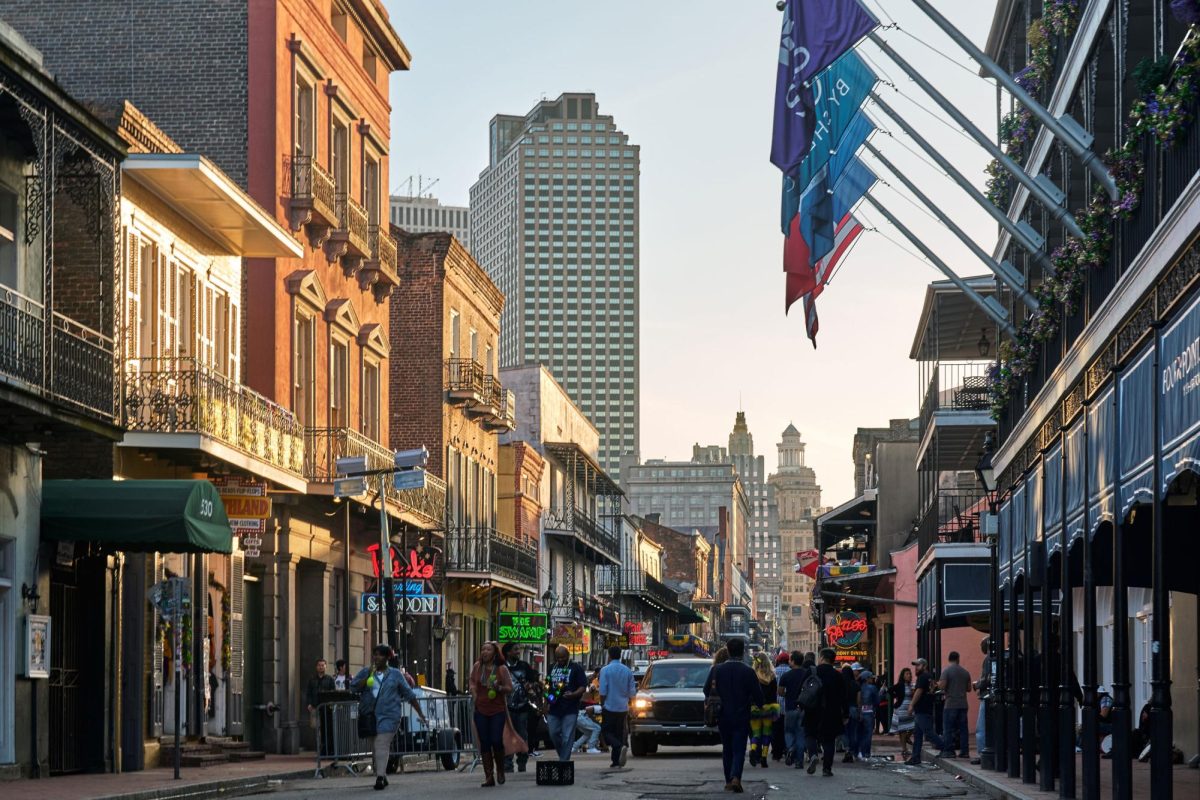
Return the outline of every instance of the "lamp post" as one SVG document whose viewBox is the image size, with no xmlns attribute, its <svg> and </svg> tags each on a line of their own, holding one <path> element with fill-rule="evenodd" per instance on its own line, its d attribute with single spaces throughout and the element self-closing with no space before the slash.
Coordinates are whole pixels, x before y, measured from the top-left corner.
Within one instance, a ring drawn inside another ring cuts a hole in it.
<svg viewBox="0 0 1200 800">
<path fill-rule="evenodd" d="M 547 621 L 552 627 L 553 623 L 552 614 L 557 602 L 557 597 L 554 593 L 552 587 L 548 587 L 541 597 L 542 605 L 547 615 Z M 548 639 L 546 647 L 546 662 L 545 666 L 548 675 L 549 668 L 553 661 L 553 654 L 551 650 L 551 645 Z"/>
<path fill-rule="evenodd" d="M 987 521 L 981 523 L 981 531 L 987 538 L 989 549 L 990 600 L 989 605 L 989 668 L 987 697 L 980 700 L 984 703 L 984 745 L 979 754 L 981 768 L 989 770 L 996 770 L 996 752 L 995 745 L 999 733 L 995 722 L 998 717 L 994 712 L 995 698 L 995 682 L 998 648 L 1003 646 L 997 633 L 1000 627 L 1000 614 L 998 590 L 997 503 L 997 481 L 992 463 L 995 446 L 994 434 L 990 430 L 986 435 L 980 459 L 975 468 L 976 476 L 985 493 L 989 509 Z"/>
</svg>

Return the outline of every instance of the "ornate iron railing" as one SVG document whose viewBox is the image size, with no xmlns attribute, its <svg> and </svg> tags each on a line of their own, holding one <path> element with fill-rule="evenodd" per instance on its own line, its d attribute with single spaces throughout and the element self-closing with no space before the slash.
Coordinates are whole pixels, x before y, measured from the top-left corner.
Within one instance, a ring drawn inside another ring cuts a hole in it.
<svg viewBox="0 0 1200 800">
<path fill-rule="evenodd" d="M 333 428 L 309 428 L 305 430 L 305 446 L 304 477 L 311 483 L 331 483 L 337 475 L 336 463 L 339 458 L 365 456 L 367 470 L 381 470 L 394 467 L 394 452 L 351 428 L 337 427 Z"/>
<path fill-rule="evenodd" d="M 127 427 L 132 431 L 167 433 L 197 433 L 209 436 L 260 461 L 300 477 L 305 465 L 305 431 L 292 412 L 191 358 L 142 358 L 126 376 L 124 407 Z"/>
<path fill-rule="evenodd" d="M 337 224 L 338 220 L 336 196 L 336 185 L 330 173 L 325 170 L 313 155 L 295 155 L 285 159 L 285 170 L 287 174 L 287 185 L 293 205 L 310 208 L 322 217 L 326 223 Z"/>
<path fill-rule="evenodd" d="M 32 386 L 41 386 L 45 335 L 44 306 L 8 287 L 0 287 L 0 374 L 17 379 Z"/>
<path fill-rule="evenodd" d="M 936 411 L 986 411 L 990 409 L 990 399 L 987 375 L 989 364 L 985 362 L 940 362 L 933 367 L 929 383 L 926 387 L 921 409 L 920 430 L 923 435 Z"/>
<path fill-rule="evenodd" d="M 115 353 L 112 339 L 55 312 L 53 317 L 51 373 L 50 388 L 56 398 L 109 418 L 115 417 Z"/>
<path fill-rule="evenodd" d="M 598 597 L 575 595 L 572 600 L 571 605 L 575 618 L 591 625 L 601 626 L 620 630 L 620 615 L 615 605 L 608 601 Z"/>
<path fill-rule="evenodd" d="M 979 513 L 976 507 L 984 497 L 982 490 L 977 489 L 939 489 L 926 501 L 927 505 L 922 514 L 918 529 L 919 552 L 923 553 L 935 543 L 953 543 L 976 542 L 982 540 L 979 528 Z"/>
<path fill-rule="evenodd" d="M 577 507 L 569 507 L 562 509 L 552 508 L 545 514 L 543 527 L 547 532 L 572 535 L 604 554 L 616 559 L 619 555 L 620 546 L 617 535 L 598 524 L 588 513 Z"/>
<path fill-rule="evenodd" d="M 446 570 L 451 571 L 498 575 L 518 582 L 533 589 L 537 589 L 537 546 L 531 542 L 521 542 L 490 527 L 459 527 L 447 530 L 445 537 L 446 559 Z"/>
<path fill-rule="evenodd" d="M 398 283 L 397 269 L 398 265 L 396 242 L 389 236 L 385 225 L 370 225 L 369 230 L 369 250 L 371 259 L 377 263 L 380 270 L 394 283 Z"/>
<path fill-rule="evenodd" d="M 472 392 L 480 397 L 484 396 L 487 390 L 484 371 L 482 365 L 472 359 L 455 358 L 447 360 L 447 388 L 452 392 Z"/>
<path fill-rule="evenodd" d="M 412 489 L 389 493 L 389 498 L 394 498 L 411 513 L 438 528 L 444 526 L 447 497 L 447 488 L 445 482 L 428 471 L 425 475 L 425 486 L 421 489 Z"/>
<path fill-rule="evenodd" d="M 597 590 L 600 594 L 632 596 L 646 596 L 669 608 L 677 602 L 677 593 L 673 592 L 664 584 L 640 568 L 620 568 L 609 566 L 597 568 Z"/>
<path fill-rule="evenodd" d="M 356 255 L 365 256 L 369 254 L 371 246 L 370 228 L 366 209 L 345 192 L 336 194 L 337 215 L 338 219 L 337 228 L 345 233 L 346 240 Z"/>
</svg>

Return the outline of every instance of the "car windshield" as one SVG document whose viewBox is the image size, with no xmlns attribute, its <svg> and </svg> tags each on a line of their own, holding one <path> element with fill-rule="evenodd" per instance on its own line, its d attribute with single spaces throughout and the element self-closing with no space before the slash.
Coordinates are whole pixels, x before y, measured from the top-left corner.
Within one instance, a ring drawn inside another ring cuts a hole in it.
<svg viewBox="0 0 1200 800">
<path fill-rule="evenodd" d="M 711 666 L 707 664 L 660 664 L 653 665 L 645 680 L 645 688 L 649 689 L 662 688 L 703 688 L 706 679 Z"/>
</svg>

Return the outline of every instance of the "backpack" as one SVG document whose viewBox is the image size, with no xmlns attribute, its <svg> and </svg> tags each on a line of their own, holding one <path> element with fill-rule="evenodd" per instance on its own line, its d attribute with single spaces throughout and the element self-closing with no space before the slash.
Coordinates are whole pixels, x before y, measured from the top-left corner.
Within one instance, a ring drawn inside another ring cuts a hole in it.
<svg viewBox="0 0 1200 800">
<path fill-rule="evenodd" d="M 802 684 L 797 700 L 800 707 L 806 711 L 814 711 L 820 708 L 823 702 L 823 683 L 813 670 Z"/>
</svg>

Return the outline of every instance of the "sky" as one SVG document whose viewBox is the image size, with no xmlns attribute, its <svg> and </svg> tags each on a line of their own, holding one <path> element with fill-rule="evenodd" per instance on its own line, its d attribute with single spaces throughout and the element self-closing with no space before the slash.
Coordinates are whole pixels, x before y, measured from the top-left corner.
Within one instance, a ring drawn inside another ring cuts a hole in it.
<svg viewBox="0 0 1200 800">
<path fill-rule="evenodd" d="M 596 92 L 599 109 L 641 147 L 640 269 L 641 457 L 687 460 L 694 443 L 725 445 L 739 407 L 745 411 L 757 452 L 773 472 L 779 435 L 791 421 L 800 430 L 823 493 L 822 504 L 836 507 L 853 493 L 852 439 L 856 429 L 919 415 L 918 365 L 908 358 L 927 285 L 943 276 L 872 209 L 859 208 L 859 217 L 869 229 L 848 254 L 817 304 L 820 327 L 815 351 L 805 336 L 801 304 L 784 316 L 779 171 L 768 161 L 781 16 L 772 0 L 605 0 L 585 3 L 575 0 L 384 0 L 393 24 L 413 55 L 412 70 L 392 75 L 391 189 L 405 195 L 419 175 L 443 203 L 467 205 L 469 188 L 487 164 L 488 122 L 497 113 L 524 114 L 538 101 L 565 92 Z M 893 48 L 986 132 L 995 135 L 997 114 L 995 85 L 908 0 L 865 0 L 887 29 L 880 32 Z M 868 41 L 859 47 L 885 84 L 876 90 L 981 189 L 988 153 L 955 126 L 900 69 Z M 881 129 L 871 141 L 989 253 L 996 242 L 996 225 L 884 116 L 867 107 Z M 871 193 L 962 276 L 982 274 L 983 265 L 881 166 L 865 157 L 885 183 Z M 933 0 L 933 5 L 979 45 L 984 44 L 995 0 Z"/>
</svg>

